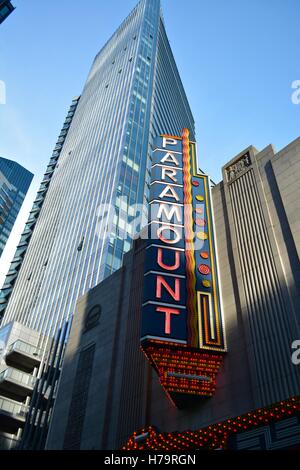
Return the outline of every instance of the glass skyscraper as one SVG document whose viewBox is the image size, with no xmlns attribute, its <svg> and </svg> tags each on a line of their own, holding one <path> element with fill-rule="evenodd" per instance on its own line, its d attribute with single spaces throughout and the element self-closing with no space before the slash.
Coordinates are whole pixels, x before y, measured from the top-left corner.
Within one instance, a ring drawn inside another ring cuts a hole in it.
<svg viewBox="0 0 300 470">
<path fill-rule="evenodd" d="M 194 121 L 166 34 L 159 0 L 141 0 L 97 55 L 95 59 L 80 98 L 76 98 L 72 104 L 31 213 L 18 249 L 11 267 L 2 298 L 3 325 L 14 320 L 28 327 L 52 337 L 73 314 L 77 299 L 121 266 L 124 253 L 130 249 L 135 234 L 126 229 L 126 223 L 134 217 L 133 204 L 144 204 L 146 212 L 149 189 L 150 150 L 154 138 L 162 132 L 178 136 L 184 126 L 191 130 L 191 139 L 194 139 Z"/>
<path fill-rule="evenodd" d="M 0 24 L 11 14 L 14 9 L 15 9 L 10 0 L 0 0 Z"/>
<path fill-rule="evenodd" d="M 33 178 L 33 174 L 17 163 L 11 160 L 0 157 L 0 256 L 1 256 L 14 224 L 27 192 Z"/>
<path fill-rule="evenodd" d="M 73 99 L 39 189 L 0 295 L 0 347 L 4 352 L 0 364 L 0 411 L 5 408 L 14 409 L 26 408 L 26 420 L 13 417 L 13 426 L 0 427 L 0 448 L 44 448 L 66 344 L 77 299 L 122 266 L 123 255 L 131 249 L 134 238 L 147 220 L 148 201 L 150 189 L 151 152 L 154 139 L 161 133 L 179 135 L 184 127 L 190 128 L 191 139 L 195 138 L 194 121 L 166 34 L 159 0 L 141 0 L 97 55 L 93 63 L 81 96 Z M 16 377 L 14 386 L 18 390 L 11 390 L 11 377 Z M 138 214 L 141 218 L 135 223 Z"/>
</svg>

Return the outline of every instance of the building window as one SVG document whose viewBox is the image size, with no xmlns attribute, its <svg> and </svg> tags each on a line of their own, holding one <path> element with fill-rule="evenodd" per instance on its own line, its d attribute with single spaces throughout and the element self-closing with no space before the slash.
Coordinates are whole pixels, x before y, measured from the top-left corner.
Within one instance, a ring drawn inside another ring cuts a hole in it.
<svg viewBox="0 0 300 470">
<path fill-rule="evenodd" d="M 86 410 L 88 399 L 88 395 L 93 366 L 95 350 L 95 344 L 93 344 L 80 352 L 78 362 L 75 379 L 73 385 L 73 389 L 70 407 L 69 410 L 68 422 L 64 439 L 63 449 L 80 449 L 80 444 Z"/>
</svg>

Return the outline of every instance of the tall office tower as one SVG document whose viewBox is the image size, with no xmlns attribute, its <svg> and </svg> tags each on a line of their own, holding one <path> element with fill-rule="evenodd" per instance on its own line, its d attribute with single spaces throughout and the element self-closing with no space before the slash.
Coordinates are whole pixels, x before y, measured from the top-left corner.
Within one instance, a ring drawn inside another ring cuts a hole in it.
<svg viewBox="0 0 300 470">
<path fill-rule="evenodd" d="M 131 248 L 131 242 L 134 234 L 129 232 L 124 238 L 124 229 L 128 217 L 134 217 L 133 204 L 147 202 L 149 187 L 150 150 L 153 138 L 164 131 L 176 135 L 186 126 L 194 133 L 194 122 L 167 38 L 161 14 L 160 0 L 141 0 L 95 58 L 74 116 L 63 144 L 57 165 L 51 174 L 51 181 L 41 208 L 5 313 L 4 324 L 13 320 L 18 321 L 31 328 L 52 336 L 72 314 L 78 297 L 83 294 L 121 266 L 123 254 Z"/>
<path fill-rule="evenodd" d="M 58 160 L 71 123 L 80 97 L 74 97 L 57 142 L 45 172 L 35 200 L 22 234 L 9 270 L 5 279 L 4 284 L 0 293 L 0 324 L 3 317 L 10 297 L 24 259 L 35 227 L 44 202 L 45 200 L 54 171 L 58 165 Z M 29 275 L 26 280 L 30 280 L 31 275 Z"/>
<path fill-rule="evenodd" d="M 16 219 L 25 197 L 32 180 L 33 174 L 17 163 L 11 160 L 0 157 L 0 256 L 1 256 Z"/>
<path fill-rule="evenodd" d="M 10 321 L 0 328 L 0 449 L 11 449 L 20 445 L 20 441 L 25 425 L 30 418 L 31 402 L 36 403 L 35 397 L 38 393 L 38 389 L 46 387 L 48 392 L 50 387 L 51 393 L 48 400 L 42 395 L 42 401 L 50 414 L 53 401 L 53 389 L 58 377 L 63 356 L 64 344 L 64 339 L 67 331 L 66 327 L 60 330 L 56 338 L 51 341 L 40 333 L 15 321 Z M 0 294 L 0 318 L 5 310 L 28 248 L 35 227 L 47 195 L 54 172 L 58 165 L 58 160 L 80 98 L 75 96 L 70 107 L 62 129 L 46 170 L 14 257 Z M 44 420 L 46 415 L 38 407 L 39 414 Z M 39 436 L 43 439 L 43 434 L 38 427 Z M 30 281 L 30 274 L 26 280 Z"/>
<path fill-rule="evenodd" d="M 10 15 L 15 8 L 12 4 L 10 0 L 0 0 L 0 24 Z"/>
<path fill-rule="evenodd" d="M 166 34 L 159 0 L 141 0 L 105 45 L 96 57 L 79 101 L 72 105 L 75 112 L 69 127 L 60 138 L 59 157 L 53 156 L 34 205 L 23 236 L 28 238 L 18 248 L 9 272 L 14 285 L 8 280 L 5 287 L 7 291 L 2 294 L 3 300 L 4 326 L 14 321 L 41 333 L 39 347 L 44 348 L 44 337 L 52 338 L 60 332 L 67 335 L 64 325 L 72 317 L 77 299 L 121 266 L 124 253 L 131 249 L 134 233 L 128 231 L 125 236 L 127 220 L 135 217 L 133 204 L 144 204 L 146 217 L 151 165 L 151 148 L 154 138 L 161 133 L 179 134 L 184 126 L 189 128 L 194 140 L 194 120 L 180 78 Z"/>
</svg>

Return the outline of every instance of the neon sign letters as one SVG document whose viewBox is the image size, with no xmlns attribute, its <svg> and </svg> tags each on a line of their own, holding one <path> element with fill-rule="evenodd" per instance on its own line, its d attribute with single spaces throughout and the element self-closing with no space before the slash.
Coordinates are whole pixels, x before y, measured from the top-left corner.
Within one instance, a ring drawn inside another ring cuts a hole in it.
<svg viewBox="0 0 300 470">
<path fill-rule="evenodd" d="M 216 259 L 214 248 L 213 223 L 210 196 L 210 182 L 209 177 L 198 172 L 196 164 L 196 147 L 194 142 L 190 142 L 188 129 L 184 129 L 181 137 L 163 135 L 158 138 L 152 156 L 150 200 L 150 214 L 148 228 L 148 238 L 145 267 L 141 344 L 146 355 L 158 373 L 162 385 L 173 402 L 179 407 L 184 402 L 183 398 L 192 395 L 211 396 L 215 388 L 215 378 L 226 349 L 222 315 L 220 306 Z"/>
</svg>

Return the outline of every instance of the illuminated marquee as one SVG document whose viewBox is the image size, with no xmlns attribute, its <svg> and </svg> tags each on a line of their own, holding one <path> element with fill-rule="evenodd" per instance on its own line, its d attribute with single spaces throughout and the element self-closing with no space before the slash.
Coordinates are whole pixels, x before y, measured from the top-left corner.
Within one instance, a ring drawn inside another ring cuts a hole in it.
<svg viewBox="0 0 300 470">
<path fill-rule="evenodd" d="M 158 138 L 152 156 L 150 200 L 150 209 L 144 283 L 144 299 L 142 311 L 142 327 L 141 342 L 143 350 L 158 373 L 162 385 L 169 396 L 177 406 L 181 406 L 187 396 L 210 396 L 214 393 L 216 375 L 220 367 L 226 347 L 220 304 L 211 207 L 209 177 L 197 171 L 195 143 L 189 140 L 189 131 L 184 129 L 181 137 L 177 137 L 164 135 Z"/>
<path fill-rule="evenodd" d="M 157 429 L 150 426 L 133 433 L 123 450 L 178 451 L 183 451 L 187 452 L 192 450 L 201 449 L 256 450 L 275 450 L 299 449 L 300 439 L 300 416 L 300 397 L 296 396 L 264 408 L 257 409 L 224 421 L 193 431 L 185 431 L 160 433 Z"/>
</svg>

